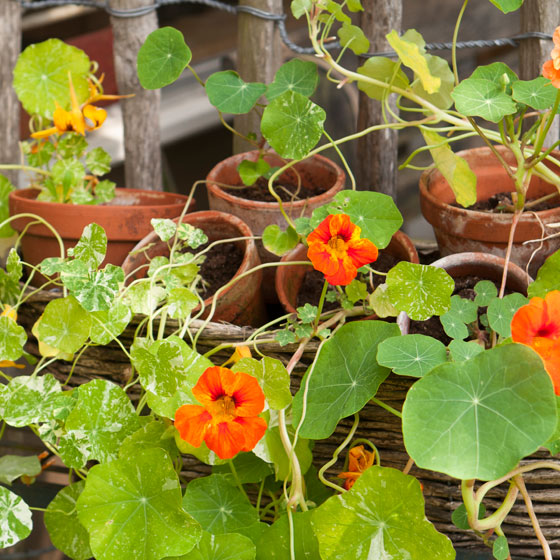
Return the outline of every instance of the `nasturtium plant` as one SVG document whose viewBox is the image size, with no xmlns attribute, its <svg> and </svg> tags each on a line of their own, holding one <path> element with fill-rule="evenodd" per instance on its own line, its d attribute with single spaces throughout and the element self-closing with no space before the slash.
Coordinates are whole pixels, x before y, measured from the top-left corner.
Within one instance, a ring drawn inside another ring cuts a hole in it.
<svg viewBox="0 0 560 560">
<path fill-rule="evenodd" d="M 237 72 L 230 70 L 213 73 L 207 80 L 205 86 L 209 101 L 213 105 L 221 112 L 233 114 L 243 114 L 248 112 L 252 109 L 259 99 L 266 92 L 266 85 L 257 82 L 247 83 L 241 78 Z"/>
<path fill-rule="evenodd" d="M 288 91 L 296 92 L 308 97 L 314 93 L 318 83 L 318 76 L 317 65 L 313 62 L 296 59 L 292 59 L 281 66 L 276 73 L 273 82 L 267 86 L 266 95 L 269 102 Z"/>
<path fill-rule="evenodd" d="M 9 547 L 26 538 L 30 534 L 33 525 L 32 521 L 31 512 L 27 504 L 23 501 L 21 497 L 0 485 L 0 548 Z"/>
<path fill-rule="evenodd" d="M 36 455 L 29 456 L 5 455 L 0 458 L 0 483 L 10 485 L 15 480 L 24 475 L 28 477 L 36 477 L 41 471 L 41 465 Z"/>
<path fill-rule="evenodd" d="M 296 231 L 290 226 L 283 231 L 277 224 L 267 225 L 264 231 L 262 237 L 265 248 L 274 254 L 281 256 L 295 247 L 299 241 L 299 237 Z"/>
</svg>

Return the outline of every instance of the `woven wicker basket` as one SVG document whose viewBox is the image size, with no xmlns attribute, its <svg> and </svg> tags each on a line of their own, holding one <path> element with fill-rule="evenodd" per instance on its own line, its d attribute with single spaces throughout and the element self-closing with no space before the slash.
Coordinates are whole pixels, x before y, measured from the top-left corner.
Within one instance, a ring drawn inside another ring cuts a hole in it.
<svg viewBox="0 0 560 560">
<path fill-rule="evenodd" d="M 426 504 L 426 515 L 439 530 L 450 537 L 456 549 L 483 549 L 482 541 L 471 531 L 462 531 L 451 524 L 451 513 L 462 503 L 459 482 L 445 475 L 412 467 L 411 473 L 421 481 Z M 360 423 L 356 436 L 371 439 L 379 449 L 382 465 L 402 469 L 406 466 L 408 456 L 404 447 L 399 419 L 379 406 L 367 405 L 360 414 Z M 549 543 L 553 556 L 560 558 L 560 472 L 536 471 L 524 475 L 542 530 Z M 94 378 L 105 378 L 122 385 L 129 381 L 132 368 L 116 342 L 104 347 L 93 347 L 86 350 L 76 365 L 68 382 L 68 386 L 77 386 Z M 520 497 L 502 527 L 508 538 L 512 555 L 529 558 L 543 558 L 543 552 L 536 538 L 522 499 Z M 223 342 L 238 342 L 246 339 L 253 329 L 225 324 L 210 323 L 199 338 L 198 350 L 203 352 Z M 392 375 L 381 385 L 377 397 L 400 411 L 406 394 L 415 379 Z M 317 442 L 314 448 L 315 464 L 319 467 L 331 459 L 334 451 L 346 436 L 352 423 L 349 418 L 340 422 L 335 432 L 329 439 Z M 58 296 L 50 292 L 43 291 L 31 296 L 20 310 L 19 321 L 29 331 L 49 301 Z M 281 346 L 272 342 L 258 346 L 264 354 L 287 362 L 295 350 L 295 345 Z M 188 479 L 209 474 L 210 468 L 188 455 L 184 461 L 184 474 Z M 313 358 L 318 345 L 310 344 L 296 368 L 293 385 L 296 390 L 302 374 Z M 60 361 L 50 365 L 47 370 L 66 383 L 73 364 Z M 490 493 L 485 501 L 486 508 L 491 511 L 499 506 L 507 491 L 507 484 Z M 136 325 L 130 325 L 120 338 L 126 348 L 131 344 Z M 540 460 L 550 455 L 544 450 L 531 455 L 524 463 Z M 222 363 L 232 351 L 223 351 L 213 356 L 217 363 Z M 28 347 L 29 352 L 38 356 L 37 346 L 31 338 Z M 327 475 L 335 477 L 342 467 L 341 460 Z M 177 326 L 169 321 L 170 330 Z M 132 399 L 140 395 L 132 393 Z M 200 322 L 193 327 L 200 327 Z"/>
</svg>

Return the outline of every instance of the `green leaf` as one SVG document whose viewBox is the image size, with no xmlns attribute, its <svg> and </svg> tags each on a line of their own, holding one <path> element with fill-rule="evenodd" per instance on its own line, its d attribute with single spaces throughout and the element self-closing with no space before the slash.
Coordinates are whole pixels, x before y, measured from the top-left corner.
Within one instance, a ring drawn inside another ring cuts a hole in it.
<svg viewBox="0 0 560 560">
<path fill-rule="evenodd" d="M 515 11 L 520 8 L 524 0 L 490 0 L 490 2 L 500 9 L 503 13 L 507 13 Z"/>
<path fill-rule="evenodd" d="M 465 339 L 470 334 L 465 324 L 474 323 L 477 319 L 478 308 L 477 304 L 467 299 L 455 295 L 451 297 L 451 308 L 439 318 L 446 333 L 450 338 L 461 339 Z"/>
<path fill-rule="evenodd" d="M 204 244 L 208 242 L 208 238 L 202 229 L 194 227 L 190 224 L 186 223 L 182 223 L 178 225 L 178 230 L 177 234 L 178 238 L 186 242 L 189 247 L 195 249 Z"/>
<path fill-rule="evenodd" d="M 269 164 L 263 159 L 260 156 L 256 161 L 246 160 L 248 159 L 242 160 L 237 169 L 237 170 L 244 185 L 249 186 L 253 185 L 260 177 L 265 175 L 271 168 Z"/>
<path fill-rule="evenodd" d="M 406 75 L 401 68 L 400 64 L 388 58 L 375 56 L 367 59 L 365 63 L 357 69 L 358 73 L 370 78 L 390 84 L 395 87 L 405 90 L 409 87 L 409 81 Z M 371 98 L 378 100 L 383 100 L 389 92 L 387 88 L 369 83 L 367 80 L 358 80 L 358 88 Z"/>
<path fill-rule="evenodd" d="M 68 417 L 65 424 L 65 429 L 69 432 L 73 432 L 77 439 L 83 439 L 89 448 L 88 458 L 95 459 L 101 462 L 106 462 L 116 458 L 121 443 L 130 434 L 140 428 L 139 419 L 130 400 L 122 388 L 108 381 L 100 379 L 96 379 L 78 387 L 78 400 Z"/>
<path fill-rule="evenodd" d="M 511 70 L 507 64 L 500 62 L 496 62 L 488 65 L 480 66 L 476 67 L 476 68 L 471 75 L 470 78 L 483 79 L 494 83 L 498 85 L 509 95 L 511 94 L 512 86 L 518 79 L 516 73 Z"/>
<path fill-rule="evenodd" d="M 397 374 L 415 377 L 422 377 L 438 365 L 447 361 L 446 347 L 439 341 L 431 337 L 419 334 L 412 334 L 385 339 L 378 345 L 377 360 L 380 365 L 390 368 Z"/>
<path fill-rule="evenodd" d="M 167 241 L 174 237 L 177 230 L 177 224 L 173 220 L 166 218 L 151 218 L 151 224 L 154 230 L 158 236 L 162 241 Z"/>
<path fill-rule="evenodd" d="M 305 305 L 296 308 L 298 319 L 304 323 L 312 323 L 316 319 L 318 311 L 318 307 L 312 305 L 306 302 Z"/>
<path fill-rule="evenodd" d="M 451 295 L 454 289 L 454 280 L 442 269 L 430 266 L 404 262 L 400 262 L 391 269 L 386 278 L 389 296 L 393 305 L 400 311 L 404 311 L 414 320 L 425 320 L 434 315 L 440 315 L 446 312 L 451 304 Z"/>
<path fill-rule="evenodd" d="M 86 166 L 92 174 L 98 176 L 103 175 L 109 172 L 111 167 L 111 157 L 102 147 L 97 147 L 88 152 L 86 159 Z"/>
<path fill-rule="evenodd" d="M 344 213 L 350 216 L 352 222 L 361 228 L 361 237 L 367 238 L 375 244 L 378 249 L 383 249 L 389 244 L 394 233 L 401 227 L 403 220 L 401 213 L 390 196 L 378 192 L 345 190 L 336 194 L 332 202 L 327 207 L 328 213 L 335 214 Z"/>
<path fill-rule="evenodd" d="M 528 303 L 527 298 L 518 293 L 512 293 L 501 298 L 496 298 L 489 304 L 487 314 L 489 326 L 501 336 L 505 338 L 511 336 L 511 321 L 516 311 L 522 306 Z"/>
<path fill-rule="evenodd" d="M 34 477 L 41 473 L 41 465 L 36 455 L 28 456 L 5 455 L 0 458 L 0 483 L 9 485 L 18 478 L 23 475 L 30 477 Z"/>
<path fill-rule="evenodd" d="M 286 92 L 293 91 L 307 97 L 311 96 L 316 89 L 318 82 L 318 75 L 317 66 L 314 62 L 297 59 L 292 59 L 281 66 L 276 73 L 273 81 L 268 87 L 266 91 L 266 96 L 269 102 Z"/>
<path fill-rule="evenodd" d="M 75 159 L 64 159 L 56 161 L 51 168 L 52 180 L 57 184 L 61 184 L 63 188 L 65 198 L 71 190 L 81 185 L 84 179 L 86 174 L 84 165 L 79 161 Z"/>
<path fill-rule="evenodd" d="M 296 230 L 289 226 L 283 232 L 277 224 L 267 225 L 263 232 L 262 239 L 264 247 L 273 254 L 281 256 L 295 247 L 299 241 L 299 237 Z"/>
<path fill-rule="evenodd" d="M 403 409 L 403 432 L 406 449 L 419 467 L 445 473 L 455 478 L 489 480 L 499 478 L 515 467 L 519 460 L 533 452 L 549 438 L 556 426 L 556 406 L 552 385 L 539 357 L 531 349 L 521 345 L 512 344 L 485 351 L 465 362 L 459 363 L 451 362 L 437 367 L 427 376 L 417 381 L 409 391 Z"/>
<path fill-rule="evenodd" d="M 556 428 L 554 432 L 550 438 L 545 442 L 544 446 L 548 448 L 552 455 L 560 454 L 560 396 L 556 396 L 557 412 L 558 418 Z"/>
<path fill-rule="evenodd" d="M 207 80 L 205 86 L 209 101 L 213 105 L 221 112 L 232 114 L 244 114 L 249 112 L 254 106 L 258 100 L 266 92 L 266 87 L 264 84 L 257 82 L 250 83 L 243 81 L 237 72 L 230 70 L 213 73 Z"/>
<path fill-rule="evenodd" d="M 25 502 L 17 495 L 0 485 L 0 548 L 5 548 L 13 545 L 29 536 L 33 525 L 31 511 Z"/>
<path fill-rule="evenodd" d="M 366 470 L 359 478 L 349 492 L 330 498 L 312 512 L 312 526 L 319 543 L 321 558 L 332 560 L 406 559 L 415 560 L 454 560 L 455 552 L 450 541 L 445 535 L 438 533 L 434 527 L 426 518 L 421 488 L 416 478 L 406 475 L 395 469 L 375 466 Z"/>
<path fill-rule="evenodd" d="M 485 307 L 489 305 L 493 299 L 497 298 L 498 292 L 497 288 L 493 281 L 485 280 L 480 280 L 474 287 L 475 296 L 474 303 L 480 307 Z"/>
<path fill-rule="evenodd" d="M 344 22 L 337 32 L 341 45 L 350 49 L 354 54 L 359 55 L 367 52 L 370 47 L 370 43 L 360 27 L 351 24 L 347 22 Z"/>
<path fill-rule="evenodd" d="M 308 14 L 311 10 L 313 5 L 313 0 L 292 0 L 291 5 L 290 4 L 292 14 L 297 20 L 307 12 Z"/>
<path fill-rule="evenodd" d="M 44 516 L 44 521 L 53 545 L 74 560 L 88 560 L 92 555 L 89 545 L 89 535 L 85 528 L 79 521 L 76 509 L 76 503 L 84 488 L 86 481 L 80 481 L 61 489 L 48 506 Z"/>
<path fill-rule="evenodd" d="M 132 456 L 140 449 L 160 448 L 167 452 L 171 458 L 175 458 L 179 454 L 174 438 L 175 429 L 164 421 L 152 419 L 145 425 L 125 438 L 120 448 L 119 455 L 120 457 Z M 143 418 L 153 418 L 148 416 Z"/>
<path fill-rule="evenodd" d="M 275 472 L 275 481 L 282 481 L 288 478 L 292 472 L 291 461 L 284 448 L 278 426 L 269 426 L 263 437 L 257 444 L 253 450 L 253 453 L 263 460 L 273 465 Z M 312 464 L 312 455 L 309 440 L 299 437 L 295 446 L 295 450 L 302 473 L 305 474 Z M 294 427 L 289 425 L 287 428 L 289 435 L 293 442 L 294 434 Z"/>
<path fill-rule="evenodd" d="M 0 174 L 0 223 L 9 218 L 9 193 L 16 189 L 13 184 L 8 179 L 8 178 Z M 14 236 L 15 232 L 9 224 L 5 224 L 0 230 L 0 238 L 4 238 Z M 6 301 L 3 298 L 2 301 Z"/>
<path fill-rule="evenodd" d="M 499 84 L 485 79 L 467 78 L 456 86 L 451 95 L 453 97 L 457 111 L 468 116 L 478 116 L 492 122 L 497 123 L 506 116 L 513 114 L 517 111 L 516 105 L 513 101 L 510 96 L 503 92 Z"/>
<path fill-rule="evenodd" d="M 497 537 L 493 544 L 492 549 L 493 555 L 496 560 L 507 560 L 510 556 L 508 543 L 507 538 L 503 535 Z"/>
<path fill-rule="evenodd" d="M 14 361 L 20 358 L 23 353 L 23 348 L 28 339 L 24 328 L 16 323 L 10 316 L 0 316 L 0 360 Z"/>
<path fill-rule="evenodd" d="M 167 302 L 168 304 L 168 313 L 171 318 L 180 319 L 186 319 L 192 311 L 199 305 L 199 299 L 192 290 L 185 287 L 178 287 L 170 290 Z"/>
<path fill-rule="evenodd" d="M 455 154 L 445 139 L 434 132 L 424 129 L 422 132 L 436 166 L 449 184 L 453 192 L 458 203 L 465 207 L 468 207 L 476 202 L 476 186 L 477 180 L 476 175 L 470 168 L 466 160 Z"/>
<path fill-rule="evenodd" d="M 290 560 L 290 523 L 286 514 L 284 514 L 272 524 L 270 528 L 261 538 L 257 544 L 257 553 L 256 560 Z M 305 560 L 316 560 L 320 559 L 318 542 L 311 525 L 312 510 L 305 512 L 296 512 L 292 514 L 294 558 Z"/>
<path fill-rule="evenodd" d="M 137 337 L 131 347 L 132 364 L 137 369 L 141 385 L 145 390 L 162 397 L 171 397 L 184 384 L 189 383 L 189 390 L 196 382 L 201 373 L 200 369 L 208 367 L 209 361 L 191 349 L 182 338 L 173 335 L 165 339 L 151 342 L 147 339 Z"/>
<path fill-rule="evenodd" d="M 417 95 L 441 109 L 447 109 L 451 107 L 453 103 L 451 93 L 455 86 L 455 79 L 447 61 L 440 57 L 432 55 L 426 53 L 425 56 L 431 75 L 437 77 L 442 81 L 436 93 L 428 93 L 424 88 L 420 79 L 415 80 L 412 85 L 412 91 Z"/>
<path fill-rule="evenodd" d="M 462 362 L 470 359 L 484 351 L 484 347 L 474 341 L 467 342 L 463 340 L 452 340 L 449 345 L 449 349 L 451 358 L 454 362 Z"/>
<path fill-rule="evenodd" d="M 85 227 L 81 236 L 75 247 L 68 250 L 68 255 L 84 262 L 90 269 L 96 269 L 103 261 L 106 255 L 107 243 L 107 238 L 104 228 L 95 223 L 91 223 Z"/>
<path fill-rule="evenodd" d="M 254 483 L 258 483 L 262 481 L 268 476 L 272 475 L 274 471 L 270 464 L 257 457 L 253 452 L 242 453 L 237 454 L 232 460 L 235 470 L 241 484 Z M 212 470 L 213 474 L 231 475 L 232 471 L 229 461 L 225 464 L 214 466 Z"/>
<path fill-rule="evenodd" d="M 201 528 L 182 508 L 182 499 L 180 483 L 170 458 L 162 449 L 142 449 L 133 455 L 120 458 L 106 464 L 95 465 L 89 471 L 85 487 L 77 502 L 78 517 L 89 533 L 91 550 L 97 560 L 121 560 L 128 558 L 138 560 L 157 560 L 170 556 L 186 554 L 192 550 L 201 537 Z"/>
<path fill-rule="evenodd" d="M 89 97 L 89 91 L 87 78 L 90 72 L 91 64 L 90 59 L 82 50 L 69 45 L 58 39 L 49 39 L 43 42 L 30 45 L 21 53 L 14 69 L 14 76 L 13 85 L 17 95 L 25 110 L 30 114 L 38 114 L 50 119 L 55 109 L 55 100 L 65 109 L 70 109 L 69 77 L 70 74 L 79 104 L 83 102 Z"/>
<path fill-rule="evenodd" d="M 50 397 L 61 392 L 60 384 L 50 373 L 39 377 L 21 376 L 13 378 L 7 386 L 2 386 L 4 391 L 0 391 L 0 415 L 7 424 L 16 427 L 21 427 L 40 422 L 45 422 L 50 419 L 53 409 L 53 405 Z"/>
<path fill-rule="evenodd" d="M 247 537 L 238 533 L 232 533 L 224 535 L 213 535 L 203 530 L 201 539 L 193 551 L 189 554 L 178 557 L 166 558 L 166 560 L 255 560 L 255 544 Z"/>
<path fill-rule="evenodd" d="M 84 153 L 88 146 L 88 144 L 84 136 L 78 133 L 73 132 L 69 132 L 60 137 L 57 144 L 56 149 L 57 154 L 64 159 L 69 159 L 74 158 L 79 159 Z M 55 149 L 54 145 L 48 142 L 40 149 L 43 151 L 41 164 L 44 165 L 50 161 L 50 158 Z M 48 149 L 47 146 L 51 146 Z"/>
<path fill-rule="evenodd" d="M 213 534 L 219 535 L 229 533 L 235 533 L 237 529 L 250 526 L 259 520 L 257 511 L 237 487 L 230 483 L 228 477 L 216 474 L 192 480 L 188 485 L 183 500 L 183 508 L 199 522 L 203 529 Z"/>
<path fill-rule="evenodd" d="M 67 297 L 53 300 L 48 303 L 41 318 L 37 331 L 40 340 L 49 346 L 58 349 L 63 352 L 72 354 L 79 350 L 88 339 L 91 326 L 91 319 L 88 313 L 72 295 Z"/>
<path fill-rule="evenodd" d="M 515 101 L 522 103 L 538 111 L 543 111 L 552 107 L 554 103 L 557 93 L 557 89 L 550 86 L 550 80 L 543 77 L 539 77 L 529 81 L 517 80 L 512 87 L 513 89 L 512 96 Z"/>
<path fill-rule="evenodd" d="M 528 297 L 539 297 L 544 298 L 549 291 L 556 290 L 560 290 L 560 250 L 557 250 L 545 260 L 544 264 L 539 269 L 537 273 L 537 277 L 535 281 L 529 284 L 528 289 Z"/>
<path fill-rule="evenodd" d="M 421 81 L 422 86 L 427 93 L 432 94 L 439 90 L 441 83 L 441 79 L 431 74 L 424 48 L 425 44 L 420 34 L 413 30 L 409 30 L 404 36 L 400 38 L 394 29 L 386 37 L 390 45 L 397 53 L 400 59 L 404 65 L 412 69 Z"/>
<path fill-rule="evenodd" d="M 454 510 L 452 514 L 451 519 L 454 525 L 460 529 L 466 530 L 470 530 L 471 528 L 468 521 L 468 514 L 465 506 L 466 505 L 462 504 Z M 479 509 L 478 518 L 483 519 L 485 515 L 486 510 L 484 504 L 480 504 Z"/>
<path fill-rule="evenodd" d="M 354 304 L 361 300 L 367 300 L 368 296 L 368 287 L 366 283 L 358 280 L 354 279 L 350 284 L 345 287 L 345 293 L 351 303 Z"/>
<path fill-rule="evenodd" d="M 162 287 L 158 286 L 152 286 L 150 282 L 142 282 L 138 284 L 134 284 L 128 288 L 123 299 L 124 303 L 130 307 L 131 311 L 135 314 L 151 315 L 155 310 L 164 298 L 166 293 Z"/>
<path fill-rule="evenodd" d="M 285 158 L 300 159 L 307 155 L 310 150 L 314 148 L 322 136 L 324 122 L 326 118 L 325 111 L 306 97 L 296 92 L 286 92 L 270 102 L 264 110 L 261 122 L 261 132 L 278 155 Z"/>
<path fill-rule="evenodd" d="M 265 356 L 261 361 L 256 360 L 252 358 L 243 358 L 232 367 L 233 371 L 247 373 L 257 379 L 263 390 L 269 407 L 276 410 L 281 410 L 290 404 L 292 400 L 292 396 L 290 390 L 290 376 L 282 362 L 279 360 Z"/>
<path fill-rule="evenodd" d="M 157 89 L 172 83 L 177 80 L 185 68 L 191 62 L 192 54 L 185 42 L 181 32 L 171 27 L 163 27 L 150 33 L 138 51 L 137 62 L 137 70 L 140 83 L 145 89 Z"/>
<path fill-rule="evenodd" d="M 95 311 L 90 314 L 92 321 L 90 333 L 90 338 L 93 343 L 102 345 L 106 345 L 110 342 L 118 337 L 124 330 L 129 323 L 132 317 L 132 313 L 126 305 L 119 301 L 114 301 L 109 310 L 105 310 Z"/>
<path fill-rule="evenodd" d="M 103 180 L 98 182 L 94 190 L 96 203 L 99 204 L 107 203 L 114 199 L 115 195 L 115 191 L 116 185 L 113 181 Z"/>
<path fill-rule="evenodd" d="M 397 317 L 399 313 L 391 303 L 388 293 L 387 284 L 384 283 L 379 285 L 369 297 L 368 300 L 368 304 L 379 318 L 393 317 Z"/>
<path fill-rule="evenodd" d="M 297 426 L 302 415 L 304 392 L 303 387 L 307 388 L 306 414 L 300 429 L 300 436 L 315 439 L 321 439 L 331 436 L 339 420 L 360 410 L 375 395 L 380 384 L 385 380 L 389 373 L 388 369 L 378 364 L 376 358 L 378 344 L 387 338 L 400 335 L 400 331 L 397 325 L 379 321 L 360 321 L 343 325 L 333 336 L 324 343 L 317 357 L 314 368 L 306 373 L 301 388 L 293 399 L 293 423 Z"/>
</svg>

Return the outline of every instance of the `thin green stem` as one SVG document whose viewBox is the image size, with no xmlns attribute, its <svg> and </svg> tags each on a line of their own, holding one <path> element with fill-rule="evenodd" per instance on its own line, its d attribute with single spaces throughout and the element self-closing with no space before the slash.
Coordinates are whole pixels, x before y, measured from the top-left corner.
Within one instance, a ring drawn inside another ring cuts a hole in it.
<svg viewBox="0 0 560 560">
<path fill-rule="evenodd" d="M 371 402 L 378 405 L 397 417 L 402 419 L 402 413 L 380 400 L 375 397 L 371 397 L 370 402 Z"/>
<path fill-rule="evenodd" d="M 315 332 L 317 331 L 317 327 L 319 323 L 321 314 L 324 304 L 327 290 L 328 290 L 329 283 L 325 279 L 322 289 L 317 309 L 317 313 L 313 325 L 313 331 Z"/>
<path fill-rule="evenodd" d="M 241 492 L 245 497 L 250 504 L 250 500 L 243 485 L 240 480 L 239 476 L 232 459 L 229 459 L 228 462 L 230 469 L 238 487 Z"/>
<path fill-rule="evenodd" d="M 452 67 L 455 80 L 455 84 L 456 86 L 459 82 L 457 59 L 456 55 L 458 34 L 463 15 L 469 0 L 464 0 L 463 4 L 458 16 L 454 29 L 452 41 Z"/>
</svg>

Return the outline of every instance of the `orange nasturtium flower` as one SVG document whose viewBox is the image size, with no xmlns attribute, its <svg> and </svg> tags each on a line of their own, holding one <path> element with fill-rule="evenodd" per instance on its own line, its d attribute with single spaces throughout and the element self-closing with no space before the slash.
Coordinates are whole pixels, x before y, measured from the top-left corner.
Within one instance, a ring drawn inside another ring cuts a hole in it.
<svg viewBox="0 0 560 560">
<path fill-rule="evenodd" d="M 315 269 L 323 273 L 327 282 L 332 285 L 348 285 L 357 275 L 357 269 L 376 260 L 378 256 L 378 249 L 369 239 L 360 238 L 361 229 L 356 225 L 352 223 L 349 216 L 345 214 L 328 215 L 312 233 L 308 234 L 307 241 L 309 246 L 307 254 Z"/>
<path fill-rule="evenodd" d="M 375 454 L 374 452 L 366 450 L 362 444 L 349 450 L 348 456 L 349 460 L 348 465 L 348 472 L 342 472 L 337 477 L 345 479 L 344 486 L 346 490 L 350 490 L 356 481 L 365 470 L 373 465 Z"/>
<path fill-rule="evenodd" d="M 535 297 L 531 298 L 530 302 L 516 311 L 511 323 L 512 341 L 529 346 L 538 353 L 544 363 L 545 368 L 552 380 L 556 394 L 560 396 L 560 291 L 555 290 L 546 294 L 545 298 Z"/>
<path fill-rule="evenodd" d="M 551 80 L 553 86 L 560 89 L 560 27 L 557 27 L 553 34 L 554 49 L 551 52 L 551 60 L 546 61 L 543 66 L 542 71 L 543 76 Z"/>
<path fill-rule="evenodd" d="M 242 372 L 234 372 L 227 368 L 214 366 L 206 369 L 192 390 L 193 395 L 202 405 L 183 405 L 175 413 L 175 425 L 181 438 L 195 447 L 199 447 L 203 442 L 222 459 L 233 458 L 238 452 L 252 450 L 265 433 L 267 426 L 265 420 L 259 417 L 265 405 L 265 398 L 256 378 Z"/>
</svg>

